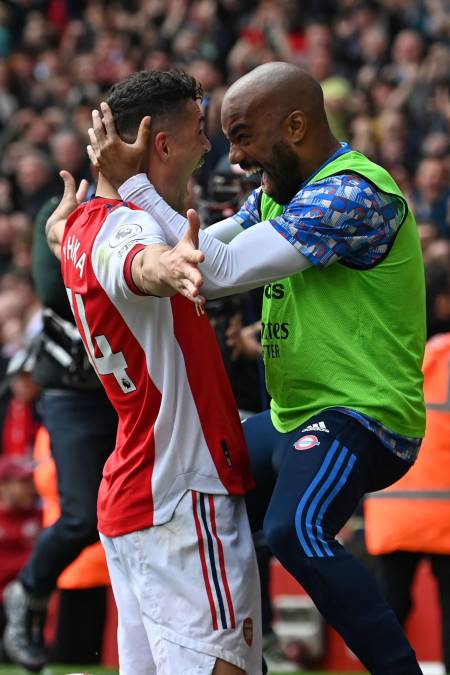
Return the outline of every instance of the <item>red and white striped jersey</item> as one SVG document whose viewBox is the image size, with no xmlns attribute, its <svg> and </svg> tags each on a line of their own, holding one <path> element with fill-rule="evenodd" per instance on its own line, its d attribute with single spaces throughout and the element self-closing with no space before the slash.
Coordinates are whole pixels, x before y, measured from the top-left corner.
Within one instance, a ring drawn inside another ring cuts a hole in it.
<svg viewBox="0 0 450 675">
<path fill-rule="evenodd" d="M 77 325 L 92 363 L 119 417 L 116 447 L 105 465 L 98 500 L 98 527 L 106 536 L 116 536 L 169 521 L 182 495 L 189 489 L 211 494 L 242 494 L 253 485 L 247 452 L 236 406 L 214 333 L 206 315 L 198 316 L 194 304 L 181 295 L 165 298 L 143 295 L 134 285 L 131 274 L 131 262 L 135 254 L 149 243 L 163 242 L 161 230 L 150 215 L 131 204 L 116 200 L 95 198 L 75 210 L 68 219 L 62 244 L 62 273 Z"/>
</svg>

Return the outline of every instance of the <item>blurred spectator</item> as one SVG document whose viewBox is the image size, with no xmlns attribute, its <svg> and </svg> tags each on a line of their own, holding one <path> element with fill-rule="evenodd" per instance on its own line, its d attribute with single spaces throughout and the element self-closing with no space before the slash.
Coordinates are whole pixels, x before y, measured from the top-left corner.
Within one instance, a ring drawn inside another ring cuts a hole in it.
<svg viewBox="0 0 450 675">
<path fill-rule="evenodd" d="M 423 40 L 419 33 L 410 29 L 406 29 L 399 32 L 396 36 L 393 43 L 391 52 L 392 60 L 391 72 L 398 84 L 410 82 L 415 80 L 421 63 L 423 51 Z"/>
<path fill-rule="evenodd" d="M 403 112 L 392 108 L 388 108 L 379 115 L 376 123 L 376 127 L 378 136 L 378 144 L 377 161 L 382 165 L 391 171 L 395 167 L 402 166 L 409 167 L 413 165 L 414 159 L 413 149 L 409 141 L 407 120 Z"/>
<path fill-rule="evenodd" d="M 419 163 L 415 177 L 415 187 L 412 194 L 413 203 L 413 207 L 417 220 L 423 220 L 432 223 L 436 228 L 439 237 L 450 238 L 450 187 L 446 175 L 444 162 L 437 158 L 425 158 Z"/>
<path fill-rule="evenodd" d="M 218 68 L 212 63 L 205 59 L 195 59 L 184 69 L 201 84 L 205 95 L 207 97 L 216 89 L 221 86 L 223 82 L 222 75 Z"/>
<path fill-rule="evenodd" d="M 417 224 L 422 251 L 425 257 L 429 248 L 432 243 L 436 241 L 438 237 L 436 227 L 431 223 L 424 221 L 419 221 Z"/>
<path fill-rule="evenodd" d="M 243 28 L 239 37 L 230 52 L 227 64 L 230 70 L 230 79 L 233 81 L 256 66 L 266 62 L 278 60 L 291 61 L 296 58 L 295 53 L 299 43 L 297 33 L 292 30 L 291 17 L 282 3 L 275 0 L 260 0 L 253 13 L 249 15 L 248 20 Z"/>
<path fill-rule="evenodd" d="M 33 469 L 30 463 L 14 456 L 0 457 L 0 662 L 4 662 L 4 657 L 1 647 L 1 639 L 5 625 L 5 619 L 3 607 L 3 590 L 10 581 L 15 578 L 30 553 L 41 526 L 41 512 L 37 504 L 37 497 L 33 483 Z"/>
<path fill-rule="evenodd" d="M 67 103 L 69 107 L 74 107 L 82 103 L 87 103 L 92 107 L 97 103 L 101 90 L 97 80 L 96 61 L 93 53 L 84 53 L 76 56 L 72 62 L 72 85 L 68 92 Z"/>
<path fill-rule="evenodd" d="M 425 136 L 422 142 L 422 149 L 424 157 L 437 158 L 444 158 L 450 151 L 448 134 L 442 131 L 434 131 Z"/>
<path fill-rule="evenodd" d="M 33 381 L 29 372 L 23 370 L 10 378 L 10 395 L 2 430 L 1 446 L 5 456 L 20 456 L 24 458 L 31 457 L 35 437 L 39 424 L 39 418 L 36 411 L 36 401 L 39 389 Z"/>
<path fill-rule="evenodd" d="M 74 130 L 69 128 L 57 131 L 52 137 L 50 142 L 50 146 L 53 162 L 58 171 L 64 169 L 70 172 L 74 177 L 78 185 L 83 178 L 90 180 L 91 174 L 89 161 L 87 157 L 84 145 L 84 139 Z"/>
<path fill-rule="evenodd" d="M 0 128 L 3 128 L 8 122 L 18 106 L 18 102 L 11 90 L 11 83 L 10 72 L 6 60 L 0 60 Z"/>
<path fill-rule="evenodd" d="M 350 142 L 352 148 L 366 155 L 374 161 L 376 157 L 376 149 L 377 145 L 374 130 L 374 125 L 372 119 L 367 115 L 361 114 L 354 117 L 350 125 Z"/>
<path fill-rule="evenodd" d="M 330 127 L 333 133 L 341 142 L 349 139 L 349 133 L 350 103 L 351 85 L 345 78 L 338 76 L 332 76 L 322 81 L 322 86 L 325 103 L 325 108 L 329 121 Z"/>
<path fill-rule="evenodd" d="M 436 256 L 429 258 L 426 267 L 427 305 L 427 336 L 430 338 L 437 334 L 450 333 L 450 246 L 448 246 L 442 257 Z"/>
<path fill-rule="evenodd" d="M 55 194 L 56 189 L 56 182 L 53 167 L 48 157 L 43 153 L 34 150 L 34 151 L 20 158 L 17 163 L 16 179 L 19 192 L 19 201 L 24 212 L 33 220 L 42 206 L 49 198 Z"/>
<path fill-rule="evenodd" d="M 425 263 L 437 262 L 441 262 L 446 265 L 450 266 L 450 240 L 448 239 L 436 238 L 435 240 L 429 243 L 425 251 L 424 255 L 424 259 Z M 445 290 L 445 286 L 443 286 L 441 290 Z"/>
</svg>

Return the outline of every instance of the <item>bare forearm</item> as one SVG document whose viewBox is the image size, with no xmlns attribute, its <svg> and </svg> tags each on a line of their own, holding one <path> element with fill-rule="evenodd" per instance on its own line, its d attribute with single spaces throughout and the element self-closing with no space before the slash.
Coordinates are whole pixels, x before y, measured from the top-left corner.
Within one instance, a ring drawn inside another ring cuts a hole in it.
<svg viewBox="0 0 450 675">
<path fill-rule="evenodd" d="M 63 237 L 66 219 L 52 222 L 51 217 L 47 222 L 45 230 L 48 245 L 53 254 L 59 259 L 61 259 L 61 242 Z"/>
<path fill-rule="evenodd" d="M 64 190 L 63 197 L 53 213 L 48 218 L 45 229 L 46 238 L 50 249 L 58 259 L 61 259 L 61 245 L 64 235 L 67 219 L 72 211 L 73 211 L 86 199 L 88 187 L 88 182 L 84 179 L 81 181 L 77 191 L 75 181 L 73 177 L 68 171 L 62 170 L 60 175 L 64 183 Z"/>
<path fill-rule="evenodd" d="M 162 254 L 171 250 L 169 246 L 158 244 L 154 244 L 146 247 L 141 254 L 136 255 L 136 260 L 133 264 L 133 279 L 137 286 L 143 293 L 160 297 L 166 297 L 174 295 L 176 291 L 164 278 L 164 273 L 165 269 L 162 263 Z"/>
</svg>

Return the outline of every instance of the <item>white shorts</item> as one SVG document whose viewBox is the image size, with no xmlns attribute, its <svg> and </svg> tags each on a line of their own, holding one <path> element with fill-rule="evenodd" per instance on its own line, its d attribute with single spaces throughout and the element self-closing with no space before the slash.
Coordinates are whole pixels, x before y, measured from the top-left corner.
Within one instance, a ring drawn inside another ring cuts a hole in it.
<svg viewBox="0 0 450 675">
<path fill-rule="evenodd" d="M 262 675 L 260 588 L 257 563 L 243 498 L 225 495 L 209 495 L 188 491 L 180 501 L 171 520 L 165 524 L 113 538 L 100 535 L 105 551 L 119 617 L 118 640 L 120 675 L 211 675 L 217 657 L 235 665 L 250 675 Z"/>
</svg>

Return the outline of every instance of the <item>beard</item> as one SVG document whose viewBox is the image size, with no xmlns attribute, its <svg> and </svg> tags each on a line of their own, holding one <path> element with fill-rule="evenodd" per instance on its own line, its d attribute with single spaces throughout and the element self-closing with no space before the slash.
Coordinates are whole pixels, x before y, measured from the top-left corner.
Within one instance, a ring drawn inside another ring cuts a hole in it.
<svg viewBox="0 0 450 675">
<path fill-rule="evenodd" d="M 276 141 L 272 148 L 272 154 L 270 162 L 270 168 L 265 170 L 268 177 L 268 189 L 267 194 L 280 204 L 285 205 L 291 201 L 300 188 L 302 180 L 298 157 L 284 141 Z"/>
</svg>

